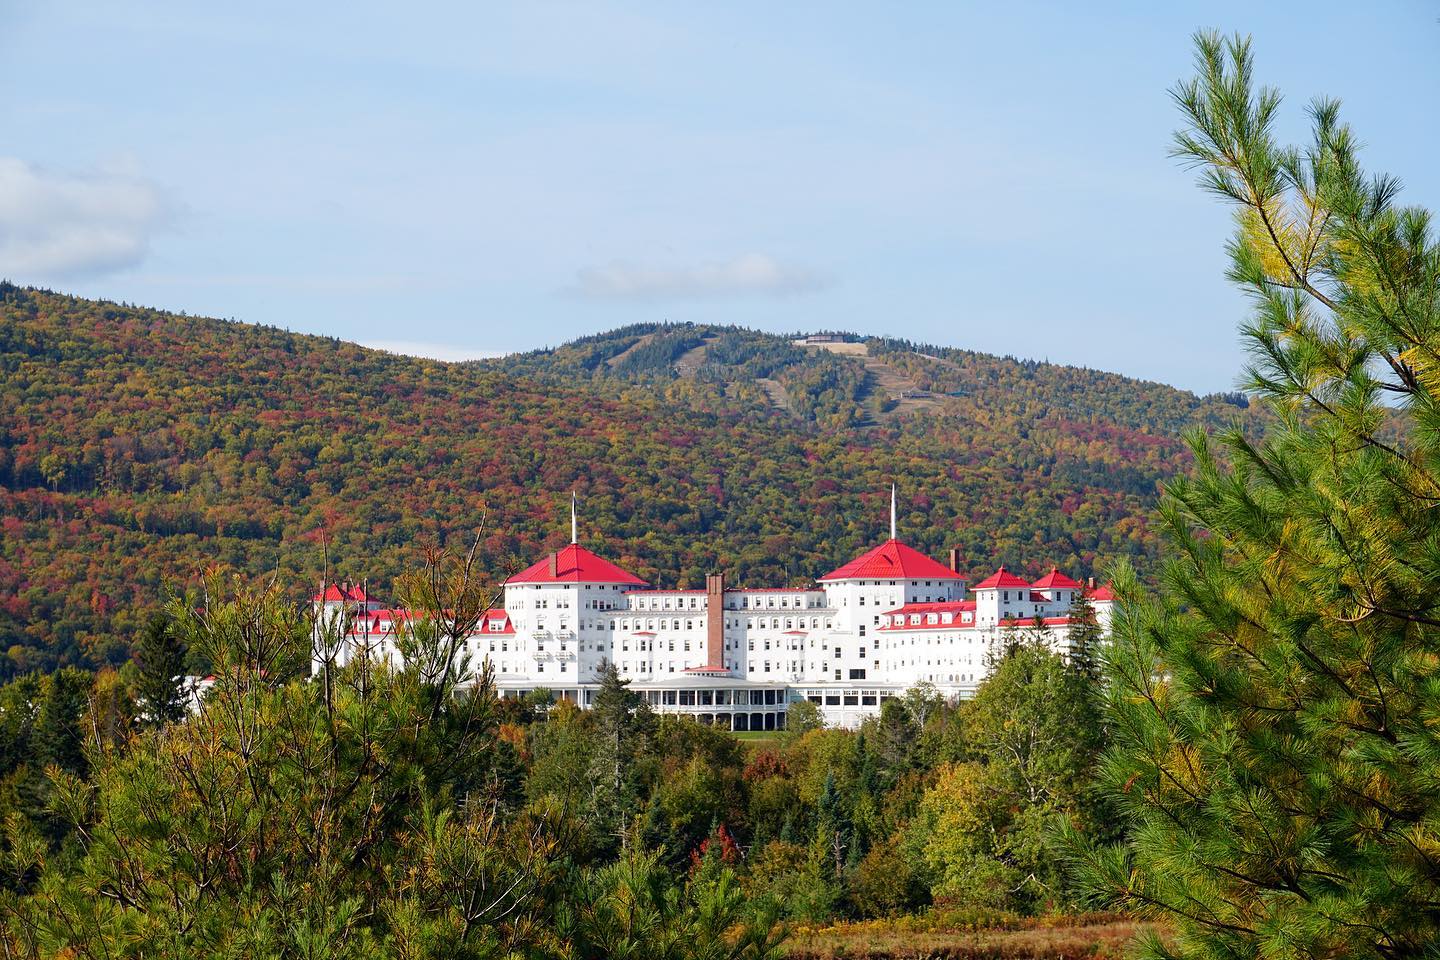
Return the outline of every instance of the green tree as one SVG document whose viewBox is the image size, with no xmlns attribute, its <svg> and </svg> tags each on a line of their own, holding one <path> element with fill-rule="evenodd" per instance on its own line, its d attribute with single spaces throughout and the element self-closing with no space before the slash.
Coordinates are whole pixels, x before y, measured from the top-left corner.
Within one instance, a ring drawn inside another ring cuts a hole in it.
<svg viewBox="0 0 1440 960">
<path fill-rule="evenodd" d="M 1274 137 L 1281 97 L 1255 85 L 1249 40 L 1197 36 L 1197 76 L 1174 91 L 1186 120 L 1175 153 L 1200 168 L 1202 185 L 1235 206 L 1238 219 L 1229 272 L 1255 305 L 1243 329 L 1252 359 L 1245 384 L 1278 421 L 1260 442 L 1235 429 L 1215 439 L 1192 436 L 1197 474 L 1168 484 L 1161 507 L 1170 548 L 1160 591 L 1147 599 L 1128 572 L 1116 579 L 1122 600 L 1108 662 L 1107 710 L 1116 742 L 1103 767 L 1107 783 L 1131 824 L 1128 844 L 1081 856 L 1086 880 L 1122 907 L 1166 919 L 1174 936 L 1144 945 L 1143 956 L 1169 958 L 1431 956 L 1440 936 L 1440 570 L 1440 474 L 1440 258 L 1426 210 L 1396 205 L 1396 180 L 1365 175 L 1356 158 L 1356 141 L 1332 100 L 1310 106 L 1313 136 L 1306 147 L 1283 147 Z"/>
<path fill-rule="evenodd" d="M 933 787 L 924 794 L 908 846 L 919 853 L 928 870 L 933 897 L 985 908 L 1009 905 L 1012 891 L 1022 885 L 1022 875 L 1002 857 L 1007 811 L 986 783 L 987 772 L 981 763 L 973 762 L 943 766 Z"/>
<path fill-rule="evenodd" d="M 310 624 L 271 587 L 255 588 L 214 577 L 207 585 L 204 607 L 173 606 L 177 631 L 220 667 L 214 692 L 196 717 L 138 738 L 125 750 L 96 752 L 93 778 L 86 782 L 56 747 L 43 750 L 53 762 L 51 810 L 74 830 L 71 856 L 46 858 L 31 826 L 11 818 L 8 837 L 14 875 L 38 877 L 31 890 L 5 904 L 10 955 L 98 957 L 283 956 L 499 956 L 536 940 L 536 923 L 560 894 L 564 849 L 557 819 L 544 811 L 507 817 L 495 778 L 514 768 L 503 760 L 508 746 L 495 737 L 496 699 L 486 677 L 458 696 L 463 670 L 433 670 L 445 633 L 420 628 L 414 642 L 431 645 L 433 655 L 395 672 L 363 661 L 332 676 L 330 685 L 283 679 L 295 661 L 308 659 Z M 52 716 L 71 718 L 88 677 L 62 670 L 36 724 L 37 740 Z M 71 751 L 74 737 L 57 721 L 58 739 Z"/>
<path fill-rule="evenodd" d="M 30 674 L 15 679 L 0 687 L 0 775 L 7 776 L 24 764 L 32 762 L 35 757 L 32 741 L 34 725 L 44 697 L 44 685 L 40 675 Z"/>
<path fill-rule="evenodd" d="M 825 728 L 824 720 L 818 705 L 808 700 L 797 700 L 788 704 L 786 712 L 785 731 L 784 741 L 792 742 L 802 737 L 808 732 Z"/>
<path fill-rule="evenodd" d="M 920 681 L 906 690 L 902 698 L 902 702 L 911 718 L 918 727 L 923 730 L 933 716 L 945 706 L 944 698 L 933 684 L 927 681 Z"/>
<path fill-rule="evenodd" d="M 631 821 L 639 811 L 640 787 L 637 762 L 655 726 L 653 713 L 640 695 L 629 689 L 629 681 L 621 679 L 613 663 L 607 662 L 600 667 L 600 684 L 593 701 L 591 714 L 596 747 L 591 759 L 590 780 L 593 798 L 592 809 L 597 834 L 622 847 L 627 841 Z"/>
<path fill-rule="evenodd" d="M 1091 684 L 1092 689 L 1099 691 L 1103 673 L 1101 657 L 1104 634 L 1100 626 L 1094 605 L 1086 593 L 1078 593 L 1068 612 L 1069 627 L 1067 635 L 1068 657 L 1071 667 Z"/>
<path fill-rule="evenodd" d="M 170 617 L 163 613 L 156 613 L 148 619 L 134 653 L 139 673 L 135 685 L 143 722 L 152 726 L 160 726 L 177 721 L 186 714 L 185 692 L 183 687 L 187 647 L 176 635 Z"/>
<path fill-rule="evenodd" d="M 905 702 L 897 698 L 889 698 L 882 703 L 879 715 L 866 721 L 862 728 L 862 735 L 867 737 L 869 767 L 873 769 L 874 783 L 866 782 L 865 787 L 872 789 L 882 786 L 887 788 L 910 767 L 914 759 L 921 727 L 913 717 Z M 872 773 L 868 768 L 861 773 Z"/>
<path fill-rule="evenodd" d="M 1017 632 L 961 715 L 968 761 L 948 767 L 921 803 L 920 829 L 926 856 L 936 877 L 935 895 L 972 901 L 979 905 L 1027 910 L 1070 902 L 1074 896 L 1059 863 L 1060 839 L 1067 823 L 1085 818 L 1085 802 L 1101 740 L 1089 683 L 1044 641 Z"/>
<path fill-rule="evenodd" d="M 896 833 L 873 845 L 847 879 L 849 898 L 860 915 L 868 917 L 893 916 L 916 910 L 928 901 L 928 892 L 920 872 L 915 868 L 915 860 L 904 847 L 902 834 Z"/>
<path fill-rule="evenodd" d="M 590 785 L 591 762 L 597 751 L 596 736 L 588 717 L 570 701 L 562 701 L 550 710 L 545 720 L 534 724 L 529 731 L 531 760 L 526 781 L 526 791 L 532 804 L 541 803 L 550 798 L 562 804 L 564 808 L 578 816 L 590 817 L 593 792 Z"/>
<path fill-rule="evenodd" d="M 719 861 L 718 853 L 707 857 L 692 877 L 683 882 L 659 863 L 655 854 L 630 849 L 619 861 L 589 873 L 576 892 L 558 909 L 557 931 L 572 951 L 567 956 L 612 958 L 616 960 L 766 960 L 778 956 L 783 935 L 772 903 L 748 904 L 735 873 Z"/>
<path fill-rule="evenodd" d="M 83 774 L 89 769 L 85 750 L 86 736 L 83 720 L 87 710 L 94 677 L 88 672 L 72 668 L 64 668 L 51 675 L 46 684 L 42 704 L 35 719 L 31 739 L 35 761 L 40 766 L 53 766 L 70 773 Z"/>
</svg>

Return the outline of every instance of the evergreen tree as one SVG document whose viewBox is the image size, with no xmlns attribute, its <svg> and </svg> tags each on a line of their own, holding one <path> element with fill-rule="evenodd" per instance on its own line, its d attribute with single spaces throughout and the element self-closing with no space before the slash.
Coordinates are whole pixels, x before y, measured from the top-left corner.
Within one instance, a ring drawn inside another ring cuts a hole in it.
<svg viewBox="0 0 1440 960">
<path fill-rule="evenodd" d="M 1078 593 L 1068 613 L 1068 658 L 1071 668 L 1098 690 L 1102 678 L 1101 651 L 1103 635 L 1094 606 L 1087 594 Z"/>
<path fill-rule="evenodd" d="M 0 776 L 8 776 L 19 767 L 35 760 L 32 741 L 35 722 L 44 698 L 42 677 L 32 674 L 17 678 L 0 687 Z"/>
<path fill-rule="evenodd" d="M 1173 935 L 1143 947 L 1148 958 L 1433 957 L 1440 935 L 1440 519 L 1440 260 L 1427 211 L 1396 205 L 1396 180 L 1364 175 L 1356 159 L 1356 141 L 1331 100 L 1312 105 L 1313 140 L 1302 149 L 1275 142 L 1279 94 L 1255 87 L 1249 41 L 1197 36 L 1197 76 L 1174 91 L 1186 119 L 1175 152 L 1200 168 L 1202 184 L 1238 209 L 1230 276 L 1250 294 L 1255 314 L 1242 328 L 1252 357 L 1246 385 L 1277 421 L 1261 442 L 1236 431 L 1192 440 L 1197 473 L 1168 485 L 1160 508 L 1172 549 L 1158 596 L 1146 600 L 1128 572 L 1116 579 L 1122 600 L 1108 661 L 1107 709 L 1116 745 L 1104 763 L 1105 779 L 1131 823 L 1128 844 L 1083 856 L 1086 879 L 1122 907 L 1165 919 Z"/>
<path fill-rule="evenodd" d="M 623 846 L 627 836 L 630 819 L 639 813 L 639 794 L 635 765 L 654 726 L 654 715 L 642 697 L 629 689 L 629 681 L 621 679 L 613 663 L 607 662 L 600 667 L 600 684 L 593 701 L 591 717 L 596 735 L 596 749 L 591 762 L 591 778 L 594 816 L 598 833 Z"/>
<path fill-rule="evenodd" d="M 139 672 L 135 687 L 144 722 L 151 726 L 160 726 L 177 721 L 185 715 L 185 696 L 183 686 L 187 648 L 177 635 L 169 616 L 163 613 L 156 613 L 147 621 L 136 648 L 136 660 Z"/>
<path fill-rule="evenodd" d="M 82 722 L 87 708 L 94 677 L 87 672 L 73 668 L 64 668 L 51 675 L 47 681 L 43 702 L 35 719 L 31 740 L 36 763 L 41 766 L 54 766 L 71 773 L 84 774 L 88 769 L 85 747 L 85 730 Z"/>
<path fill-rule="evenodd" d="M 867 749 L 860 753 L 860 787 L 867 792 L 875 793 L 882 789 L 887 789 L 912 766 L 917 746 L 920 729 L 901 698 L 890 698 L 883 701 L 879 715 L 866 721 L 862 728 L 862 738 L 868 730 L 871 736 L 865 741 Z"/>
<path fill-rule="evenodd" d="M 843 878 L 847 855 L 852 843 L 852 825 L 844 804 L 844 798 L 837 785 L 833 770 L 827 774 L 822 791 L 816 802 L 816 832 L 812 848 L 814 860 L 824 865 L 823 870 L 828 880 L 838 885 Z"/>
</svg>

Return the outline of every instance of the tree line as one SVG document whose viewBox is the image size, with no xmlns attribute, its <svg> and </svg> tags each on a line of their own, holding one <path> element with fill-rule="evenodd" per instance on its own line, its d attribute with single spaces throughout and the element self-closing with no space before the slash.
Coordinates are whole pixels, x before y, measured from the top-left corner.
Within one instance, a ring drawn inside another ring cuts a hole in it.
<svg viewBox="0 0 1440 960">
<path fill-rule="evenodd" d="M 399 641 L 407 656 L 401 668 L 363 659 L 336 666 L 343 625 L 317 628 L 306 606 L 284 598 L 274 583 L 211 573 L 199 594 L 177 600 L 145 626 L 136 662 L 95 676 L 73 668 L 0 686 L 0 811 L 4 821 L 3 937 L 11 956 L 305 956 L 764 957 L 776 955 L 788 924 L 903 915 L 935 905 L 971 916 L 1003 917 L 1067 908 L 1078 895 L 1059 867 L 1059 823 L 1107 834 L 1085 787 L 1102 741 L 1094 617 L 1080 608 L 1079 656 L 1062 658 L 1035 628 L 1012 629 L 975 701 L 949 704 L 924 684 L 893 700 L 857 731 L 825 729 L 813 703 L 793 704 L 788 730 L 752 744 L 688 718 L 658 715 L 608 667 L 588 711 L 539 690 L 523 699 L 501 699 L 462 643 L 495 595 L 473 560 L 437 549 L 400 586 L 406 603 L 423 614 Z M 182 678 L 185 664 L 205 663 L 215 682 L 196 703 Z"/>
</svg>

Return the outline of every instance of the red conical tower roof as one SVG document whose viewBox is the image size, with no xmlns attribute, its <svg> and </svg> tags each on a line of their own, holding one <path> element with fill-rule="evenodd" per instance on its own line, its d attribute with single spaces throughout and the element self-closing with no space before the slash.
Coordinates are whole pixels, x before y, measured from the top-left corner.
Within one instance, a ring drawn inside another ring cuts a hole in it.
<svg viewBox="0 0 1440 960">
<path fill-rule="evenodd" d="M 965 580 L 963 575 L 895 539 L 891 539 L 821 578 L 818 582 L 864 579 L 897 579 Z"/>
<path fill-rule="evenodd" d="M 595 583 L 645 586 L 647 582 L 576 544 L 572 543 L 555 554 L 554 573 L 551 572 L 551 560 L 548 556 L 508 579 L 505 584 L 539 583 Z"/>
<path fill-rule="evenodd" d="M 1032 584 L 1033 588 L 1042 590 L 1053 589 L 1079 589 L 1081 584 L 1064 574 L 1059 572 L 1057 567 L 1052 567 L 1051 571 L 1046 575 Z"/>
<path fill-rule="evenodd" d="M 977 590 L 1008 588 L 1030 588 L 1029 582 L 1009 571 L 1002 565 L 995 574 L 975 585 L 972 589 Z"/>
</svg>

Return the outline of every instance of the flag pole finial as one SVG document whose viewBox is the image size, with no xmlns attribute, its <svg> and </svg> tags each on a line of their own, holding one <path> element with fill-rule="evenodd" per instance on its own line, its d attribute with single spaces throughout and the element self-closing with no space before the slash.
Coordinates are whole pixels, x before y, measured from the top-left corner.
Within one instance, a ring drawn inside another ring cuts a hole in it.
<svg viewBox="0 0 1440 960">
<path fill-rule="evenodd" d="M 572 490 L 571 519 L 571 544 L 578 544 L 578 528 L 576 498 L 576 493 Z"/>
</svg>

